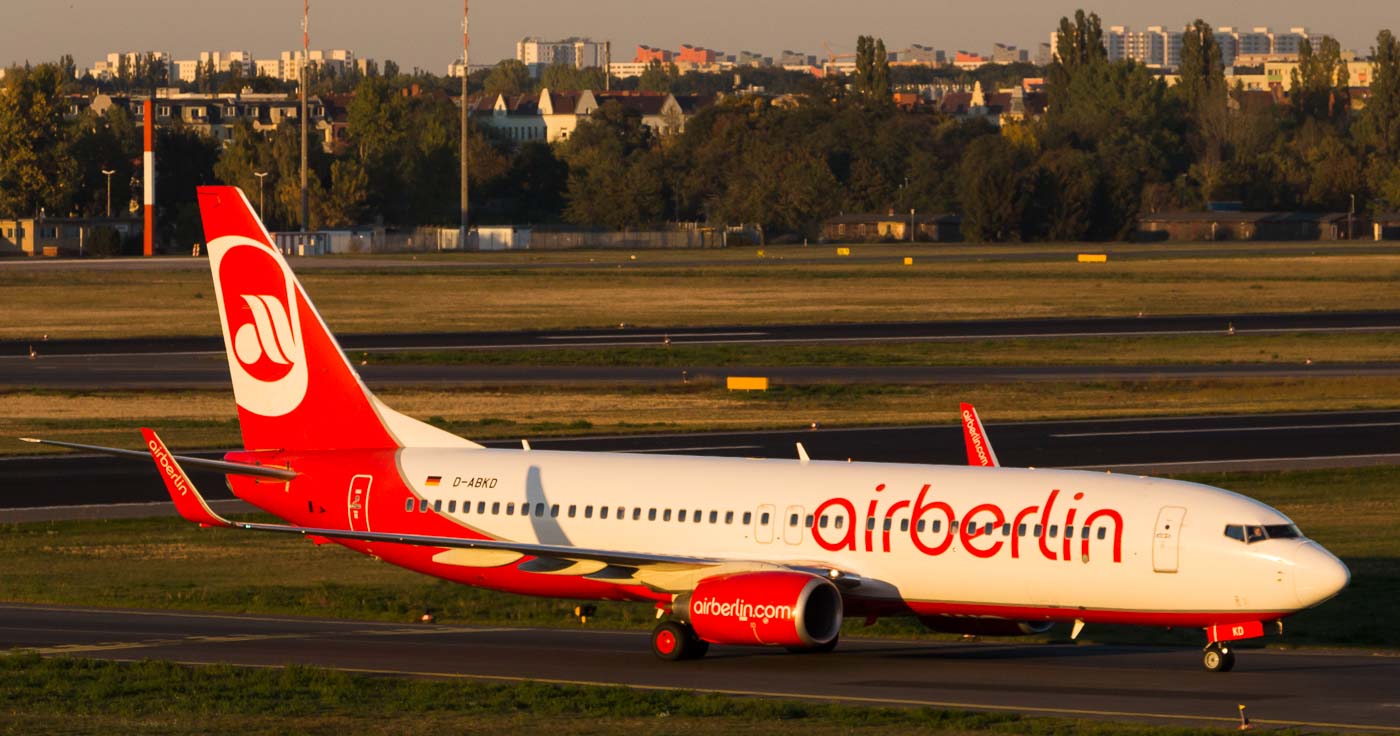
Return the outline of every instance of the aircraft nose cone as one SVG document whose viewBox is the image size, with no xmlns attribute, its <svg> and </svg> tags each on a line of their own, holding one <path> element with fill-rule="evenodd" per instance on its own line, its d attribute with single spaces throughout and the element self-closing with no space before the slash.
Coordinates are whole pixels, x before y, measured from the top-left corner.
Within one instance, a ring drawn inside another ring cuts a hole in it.
<svg viewBox="0 0 1400 736">
<path fill-rule="evenodd" d="M 1294 556 L 1294 574 L 1295 592 L 1300 605 L 1305 608 L 1314 606 L 1337 595 L 1349 582 L 1350 573 L 1346 565 L 1325 549 L 1313 542 L 1308 542 L 1299 546 Z"/>
</svg>

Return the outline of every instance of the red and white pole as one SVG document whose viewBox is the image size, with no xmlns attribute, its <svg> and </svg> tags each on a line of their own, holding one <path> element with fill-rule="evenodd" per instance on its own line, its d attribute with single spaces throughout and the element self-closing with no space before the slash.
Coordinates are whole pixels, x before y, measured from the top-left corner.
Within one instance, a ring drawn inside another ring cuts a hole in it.
<svg viewBox="0 0 1400 736">
<path fill-rule="evenodd" d="M 154 133 L 155 121 L 153 100 L 147 99 L 144 103 L 143 196 L 144 223 L 143 256 L 149 257 L 153 255 L 154 231 L 155 178 L 154 159 Z"/>
</svg>

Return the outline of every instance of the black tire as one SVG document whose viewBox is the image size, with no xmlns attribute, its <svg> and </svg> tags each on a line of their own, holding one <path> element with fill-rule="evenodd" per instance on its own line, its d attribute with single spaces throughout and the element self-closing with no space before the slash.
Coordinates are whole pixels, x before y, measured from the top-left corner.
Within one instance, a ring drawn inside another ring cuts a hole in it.
<svg viewBox="0 0 1400 736">
<path fill-rule="evenodd" d="M 1204 650 L 1202 662 L 1205 669 L 1210 672 L 1226 673 L 1233 668 L 1235 661 L 1235 656 L 1233 651 L 1217 643 L 1209 646 Z"/>
</svg>

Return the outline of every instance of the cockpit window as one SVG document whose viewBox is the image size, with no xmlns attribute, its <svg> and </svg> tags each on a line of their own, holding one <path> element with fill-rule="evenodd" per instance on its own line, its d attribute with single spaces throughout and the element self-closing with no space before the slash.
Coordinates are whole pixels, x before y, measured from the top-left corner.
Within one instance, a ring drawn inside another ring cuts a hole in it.
<svg viewBox="0 0 1400 736">
<path fill-rule="evenodd" d="M 1230 538 L 1250 544 L 1268 539 L 1297 539 L 1303 536 L 1296 526 L 1291 524 L 1271 525 L 1226 525 L 1224 535 Z"/>
</svg>

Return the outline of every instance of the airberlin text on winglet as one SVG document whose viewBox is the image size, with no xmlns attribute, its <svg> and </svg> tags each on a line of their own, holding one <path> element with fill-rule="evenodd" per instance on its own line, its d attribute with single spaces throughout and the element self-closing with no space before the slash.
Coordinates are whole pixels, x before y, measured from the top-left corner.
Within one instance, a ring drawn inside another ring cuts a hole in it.
<svg viewBox="0 0 1400 736">
<path fill-rule="evenodd" d="M 822 502 L 813 513 L 816 520 L 829 511 L 842 510 L 851 522 L 841 537 L 834 540 L 825 539 L 821 523 L 812 523 L 812 535 L 817 544 L 829 551 L 859 551 L 857 527 L 864 527 L 863 551 L 876 553 L 875 530 L 878 525 L 881 530 L 880 553 L 890 553 L 894 516 L 905 509 L 911 509 L 907 532 L 911 543 L 922 555 L 937 556 L 949 551 L 955 539 L 960 539 L 962 548 L 975 557 L 992 558 L 1006 548 L 1011 558 L 1020 558 L 1022 537 L 1019 527 L 1028 520 L 1038 526 L 1037 547 L 1044 559 L 1071 561 L 1074 538 L 1071 533 L 1080 509 L 1070 506 L 1061 520 L 1052 516 L 1060 490 L 1051 490 L 1044 505 L 1027 506 L 1010 517 L 998 504 L 986 503 L 975 506 L 960 516 L 946 501 L 938 500 L 926 501 L 932 485 L 924 484 L 915 501 L 903 500 L 890 504 L 880 516 L 878 497 L 869 500 L 864 518 L 858 515 L 854 503 L 849 499 L 837 497 Z M 1081 559 L 1088 563 L 1091 542 L 1088 530 L 1103 520 L 1113 521 L 1112 559 L 1115 564 L 1122 561 L 1123 517 L 1117 510 L 1104 508 L 1089 512 L 1081 521 Z M 934 514 L 945 528 L 941 541 L 930 545 L 921 534 L 921 522 Z M 990 537 L 982 531 L 987 523 L 1000 528 L 1009 521 L 1012 534 L 984 546 L 983 539 Z M 1060 541 L 1060 554 L 1050 547 L 1051 521 L 1064 525 L 1065 535 Z M 1074 493 L 1073 501 L 1084 500 L 1084 493 Z M 885 483 L 875 487 L 876 493 L 885 491 Z"/>
<path fill-rule="evenodd" d="M 165 446 L 152 437 L 147 440 L 147 444 L 159 467 L 169 480 L 172 488 L 179 491 L 181 496 L 187 495 L 189 491 L 189 486 L 183 474 L 173 460 Z"/>
</svg>

